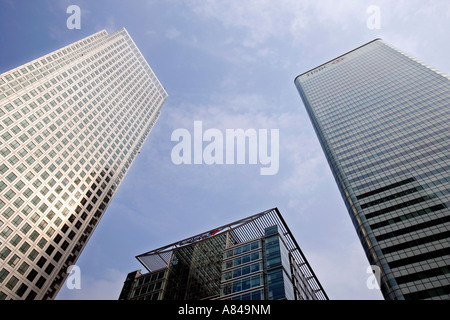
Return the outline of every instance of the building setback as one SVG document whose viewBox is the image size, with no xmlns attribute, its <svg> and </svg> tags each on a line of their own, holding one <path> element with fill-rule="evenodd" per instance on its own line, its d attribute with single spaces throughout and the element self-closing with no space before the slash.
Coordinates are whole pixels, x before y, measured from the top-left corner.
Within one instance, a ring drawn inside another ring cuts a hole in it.
<svg viewBox="0 0 450 320">
<path fill-rule="evenodd" d="M 110 34 L 102 31 L 0 75 L 0 299 L 53 299 L 67 276 L 67 268 L 75 263 L 160 114 L 160 108 L 168 95 L 125 29 Z"/>
<path fill-rule="evenodd" d="M 450 78 L 400 51 L 380 39 L 376 39 L 296 77 L 295 83 L 314 127 L 366 254 L 371 265 L 378 267 L 381 272 L 381 289 L 385 299 L 450 299 L 450 190 Z"/>
<path fill-rule="evenodd" d="M 140 255 L 136 257 L 149 272 L 144 274 L 139 270 L 128 274 L 118 300 L 328 300 L 327 296 L 277 208 L 274 208 L 215 229 Z"/>
</svg>

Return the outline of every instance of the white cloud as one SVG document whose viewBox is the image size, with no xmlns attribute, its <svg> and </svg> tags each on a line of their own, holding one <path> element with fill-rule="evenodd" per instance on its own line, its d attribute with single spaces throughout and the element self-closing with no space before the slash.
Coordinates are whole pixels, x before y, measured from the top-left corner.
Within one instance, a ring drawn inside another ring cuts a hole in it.
<svg viewBox="0 0 450 320">
<path fill-rule="evenodd" d="M 280 197 L 289 202 L 289 209 L 297 206 L 307 198 L 313 199 L 316 189 L 325 179 L 330 177 L 328 166 L 316 136 L 312 130 L 309 119 L 297 109 L 291 110 L 281 108 L 272 101 L 272 96 L 266 96 L 262 94 L 236 94 L 234 95 L 217 95 L 213 96 L 210 103 L 200 104 L 185 103 L 177 106 L 176 110 L 172 109 L 166 120 L 172 131 L 179 128 L 184 128 L 193 133 L 193 121 L 202 121 L 204 131 L 211 128 L 218 129 L 223 132 L 227 129 L 279 129 L 280 137 L 279 141 L 280 147 L 280 170 L 275 178 L 276 183 L 267 186 L 275 198 Z M 214 186 L 216 181 L 223 181 L 224 177 L 228 176 L 230 168 L 221 167 L 222 170 L 214 171 L 214 178 L 206 166 L 204 172 L 185 183 L 192 184 L 198 183 L 207 189 Z M 257 169 L 247 171 L 244 176 L 251 181 L 257 181 L 255 188 L 260 188 Z M 169 166 L 165 171 L 167 175 L 170 170 L 179 170 Z M 301 108 L 300 98 L 298 98 L 298 108 Z"/>
<path fill-rule="evenodd" d="M 257 48 L 275 41 L 289 43 L 295 47 L 299 45 L 305 45 L 310 50 L 320 50 L 325 47 L 327 42 L 338 43 L 353 38 L 364 38 L 360 44 L 382 35 L 397 41 L 399 46 L 404 46 L 404 50 L 410 49 L 414 50 L 419 45 L 422 52 L 428 50 L 430 37 L 434 41 L 439 38 L 445 39 L 450 25 L 450 3 L 446 0 L 428 2 L 411 0 L 406 1 L 368 0 L 305 0 L 301 1 L 293 0 L 281 0 L 276 2 L 268 0 L 227 1 L 205 0 L 193 0 L 188 2 L 190 8 L 200 19 L 218 21 L 227 33 L 232 34 L 222 45 L 233 44 L 227 48 L 241 55 L 246 52 L 245 49 Z M 370 15 L 365 11 L 369 5 L 377 5 L 381 11 L 381 29 L 376 31 L 367 29 L 366 22 Z"/>
<path fill-rule="evenodd" d="M 201 0 L 188 2 L 193 11 L 201 17 L 208 19 L 215 19 L 219 21 L 227 28 L 236 28 L 247 32 L 245 42 L 247 46 L 255 46 L 264 42 L 271 38 L 290 38 L 294 40 L 302 39 L 307 31 L 313 30 L 320 24 L 333 28 L 349 28 L 348 21 L 360 21 L 364 18 L 365 8 L 362 2 L 352 0 L 329 1 L 309 1 L 281 0 L 276 2 L 268 0 L 228 1 Z"/>
<path fill-rule="evenodd" d="M 112 33 L 118 30 L 119 29 L 116 23 L 115 17 L 113 16 L 108 16 L 106 22 L 105 26 L 103 28 L 107 30 L 108 33 Z M 101 29 L 100 27 L 99 29 Z"/>
<path fill-rule="evenodd" d="M 168 39 L 174 39 L 180 36 L 181 32 L 175 28 L 173 27 L 169 29 L 168 29 L 165 34 Z"/>
<path fill-rule="evenodd" d="M 342 241 L 339 239 L 330 239 L 328 243 L 328 249 L 307 253 L 307 258 L 318 278 L 331 300 L 339 299 L 340 300 L 378 300 L 383 298 L 380 290 L 367 287 L 367 282 L 371 274 L 367 273 L 367 269 L 370 265 L 364 255 L 363 250 L 360 244 L 356 242 Z M 339 247 L 340 246 L 345 246 L 345 248 Z"/>
</svg>

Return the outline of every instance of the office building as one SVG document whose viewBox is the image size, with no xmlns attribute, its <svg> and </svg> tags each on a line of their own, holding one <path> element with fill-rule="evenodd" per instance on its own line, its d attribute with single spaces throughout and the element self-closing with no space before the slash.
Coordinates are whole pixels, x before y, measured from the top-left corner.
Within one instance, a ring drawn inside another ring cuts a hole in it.
<svg viewBox="0 0 450 320">
<path fill-rule="evenodd" d="M 368 43 L 321 65 L 296 77 L 295 83 L 314 127 L 356 230 L 371 265 L 381 272 L 380 286 L 385 299 L 450 299 L 450 173 L 450 77 L 413 58 L 380 39 L 376 39 Z"/>
<path fill-rule="evenodd" d="M 0 75 L 0 299 L 53 299 L 67 276 L 67 269 L 75 263 L 160 114 L 160 109 L 167 95 L 160 83 L 126 30 L 122 29 L 111 34 L 101 31 Z"/>
<path fill-rule="evenodd" d="M 145 253 L 136 257 L 149 272 L 134 271 L 128 274 L 119 298 L 121 300 L 328 300 L 327 296 L 277 208 L 274 208 L 226 225 Z"/>
</svg>

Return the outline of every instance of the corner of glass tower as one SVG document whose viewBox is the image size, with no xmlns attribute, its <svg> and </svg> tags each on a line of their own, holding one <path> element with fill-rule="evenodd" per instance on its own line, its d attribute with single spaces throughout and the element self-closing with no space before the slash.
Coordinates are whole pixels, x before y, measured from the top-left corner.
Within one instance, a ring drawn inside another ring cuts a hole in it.
<svg viewBox="0 0 450 320">
<path fill-rule="evenodd" d="M 294 81 L 314 128 L 370 264 L 381 270 L 380 287 L 385 299 L 450 299 L 450 275 L 448 271 L 450 256 L 450 178 L 448 135 L 450 131 L 450 81 L 449 77 L 377 38 L 368 43 L 331 60 L 297 76 Z"/>
</svg>

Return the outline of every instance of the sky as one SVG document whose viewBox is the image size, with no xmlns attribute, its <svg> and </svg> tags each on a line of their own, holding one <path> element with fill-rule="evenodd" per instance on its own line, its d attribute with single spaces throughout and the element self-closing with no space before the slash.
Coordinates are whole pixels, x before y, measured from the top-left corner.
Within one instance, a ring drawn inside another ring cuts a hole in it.
<svg viewBox="0 0 450 320">
<path fill-rule="evenodd" d="M 360 0 L 184 0 L 96 0 L 86 1 L 50 0 L 0 0 L 0 74 L 103 29 L 110 33 L 125 27 L 165 88 L 169 96 L 162 108 L 161 115 L 76 264 L 81 272 L 81 289 L 71 289 L 64 283 L 56 299 L 117 300 L 127 273 L 145 269 L 134 256 L 277 206 L 330 299 L 337 300 L 383 300 L 380 291 L 369 286 L 368 262 L 300 97 L 294 85 L 296 76 L 376 38 L 380 38 L 412 56 L 445 73 L 450 73 L 449 53 L 450 1 L 398 0 L 394 1 Z M 279 170 L 274 175 L 261 175 L 262 162 L 239 164 L 175 164 L 170 154 L 178 142 L 170 138 L 176 129 L 185 129 L 194 137 L 194 121 L 200 121 L 204 131 L 210 128 L 225 134 L 227 129 L 279 130 Z M 65 11 L 69 5 L 77 5 L 81 9 L 79 29 L 68 29 L 66 21 L 72 14 Z"/>
</svg>

